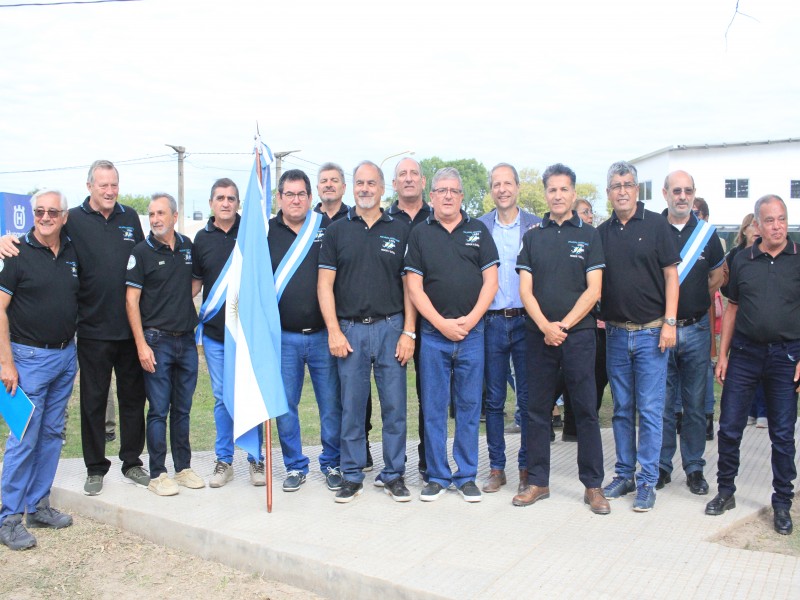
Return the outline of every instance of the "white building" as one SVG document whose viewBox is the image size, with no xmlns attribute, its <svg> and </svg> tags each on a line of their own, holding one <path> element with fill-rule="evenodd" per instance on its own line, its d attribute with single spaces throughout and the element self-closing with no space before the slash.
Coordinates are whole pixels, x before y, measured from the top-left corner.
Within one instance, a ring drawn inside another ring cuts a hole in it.
<svg viewBox="0 0 800 600">
<path fill-rule="evenodd" d="M 791 229 L 796 230 L 800 220 L 800 137 L 780 140 L 697 145 L 682 145 L 667 147 L 629 161 L 637 167 L 640 186 L 640 198 L 650 210 L 661 212 L 666 206 L 662 192 L 664 178 L 671 170 L 684 170 L 693 176 L 698 196 L 708 201 L 711 223 L 720 226 L 738 226 L 745 215 L 753 211 L 754 202 L 763 195 L 770 193 L 779 195 L 787 204 Z"/>
</svg>

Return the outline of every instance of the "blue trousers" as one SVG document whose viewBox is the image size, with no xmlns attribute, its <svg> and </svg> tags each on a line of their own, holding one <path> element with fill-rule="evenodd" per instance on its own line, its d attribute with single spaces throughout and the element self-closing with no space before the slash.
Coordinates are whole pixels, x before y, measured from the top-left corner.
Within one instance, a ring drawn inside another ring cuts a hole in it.
<svg viewBox="0 0 800 600">
<path fill-rule="evenodd" d="M 215 450 L 216 460 L 232 464 L 234 452 L 233 419 L 223 401 L 224 351 L 224 343 L 212 339 L 203 335 L 203 347 L 212 387 L 212 391 L 215 401 L 213 410 L 216 429 Z M 263 425 L 258 425 L 259 447 L 263 449 Z M 257 462 L 256 458 L 248 453 L 248 462 Z M 259 455 L 258 461 L 263 461 L 263 455 Z"/>
<path fill-rule="evenodd" d="M 19 387 L 23 389 L 35 407 L 26 431 L 21 440 L 11 433 L 7 440 L 0 485 L 2 489 L 2 507 L 0 511 L 0 524 L 8 515 L 36 512 L 36 506 L 40 500 L 49 496 L 57 468 L 62 446 L 61 433 L 63 429 L 67 405 L 71 395 L 77 370 L 76 349 L 74 343 L 62 350 L 37 348 L 12 342 L 11 346 L 15 365 L 19 375 Z"/>
</svg>

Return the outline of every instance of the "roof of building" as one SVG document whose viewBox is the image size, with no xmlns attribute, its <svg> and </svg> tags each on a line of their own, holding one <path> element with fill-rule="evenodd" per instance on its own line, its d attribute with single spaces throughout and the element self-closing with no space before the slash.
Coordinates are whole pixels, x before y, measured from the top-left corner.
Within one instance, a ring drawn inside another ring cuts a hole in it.
<svg viewBox="0 0 800 600">
<path fill-rule="evenodd" d="M 787 138 L 787 139 L 740 142 L 730 143 L 703 144 L 695 145 L 686 145 L 680 144 L 678 145 L 665 147 L 633 159 L 629 162 L 634 163 L 656 156 L 660 154 L 675 151 L 690 150 L 716 149 L 748 146 L 769 145 L 784 143 L 796 143 L 800 142 L 800 138 Z"/>
</svg>

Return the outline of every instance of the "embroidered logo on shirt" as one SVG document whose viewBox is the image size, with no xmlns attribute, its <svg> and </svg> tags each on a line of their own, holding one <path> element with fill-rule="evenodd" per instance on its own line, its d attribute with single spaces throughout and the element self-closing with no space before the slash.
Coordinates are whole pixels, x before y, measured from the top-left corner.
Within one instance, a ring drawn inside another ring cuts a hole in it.
<svg viewBox="0 0 800 600">
<path fill-rule="evenodd" d="M 477 230 L 478 231 L 465 231 L 466 238 L 465 245 L 475 247 L 479 247 L 480 243 L 481 231 Z"/>
<path fill-rule="evenodd" d="M 136 265 L 136 259 L 132 254 L 129 258 L 127 265 L 127 270 L 132 270 Z"/>
<path fill-rule="evenodd" d="M 66 261 L 66 264 L 70 267 L 72 274 L 73 277 L 77 278 L 78 276 L 77 267 L 77 263 L 76 262 Z"/>
<path fill-rule="evenodd" d="M 588 245 L 586 242 L 570 241 L 570 257 L 585 260 L 585 256 L 586 248 Z"/>
<path fill-rule="evenodd" d="M 399 243 L 399 239 L 391 237 L 385 236 L 381 236 L 382 241 L 381 250 L 383 252 L 389 253 L 396 256 L 396 250 Z"/>
<path fill-rule="evenodd" d="M 313 243 L 321 243 L 324 237 L 325 233 L 325 228 L 320 228 L 317 232 Z"/>
<path fill-rule="evenodd" d="M 190 249 L 184 249 L 180 250 L 185 260 L 185 264 L 192 264 L 192 260 L 191 251 Z"/>
<path fill-rule="evenodd" d="M 122 232 L 123 236 L 123 241 L 129 241 L 134 242 L 134 231 L 132 227 L 128 226 L 119 226 L 119 228 Z"/>
</svg>

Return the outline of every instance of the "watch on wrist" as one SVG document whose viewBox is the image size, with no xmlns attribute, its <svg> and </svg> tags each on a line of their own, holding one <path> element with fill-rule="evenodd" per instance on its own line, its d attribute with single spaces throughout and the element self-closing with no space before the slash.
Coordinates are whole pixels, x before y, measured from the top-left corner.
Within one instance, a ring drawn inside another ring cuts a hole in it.
<svg viewBox="0 0 800 600">
<path fill-rule="evenodd" d="M 403 332 L 402 330 L 402 334 L 406 335 L 412 339 L 412 340 L 416 340 L 417 339 L 417 335 L 413 332 L 404 330 Z"/>
<path fill-rule="evenodd" d="M 665 318 L 665 320 L 664 321 L 666 325 L 673 326 L 673 327 L 676 326 L 677 322 L 678 321 L 674 318 Z"/>
</svg>

